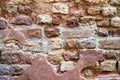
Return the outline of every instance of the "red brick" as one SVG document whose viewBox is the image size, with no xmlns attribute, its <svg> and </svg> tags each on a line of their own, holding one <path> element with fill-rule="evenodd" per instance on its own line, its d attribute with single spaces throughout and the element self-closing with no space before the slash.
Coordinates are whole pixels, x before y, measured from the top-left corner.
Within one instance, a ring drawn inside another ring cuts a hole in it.
<svg viewBox="0 0 120 80">
<path fill-rule="evenodd" d="M 79 48 L 82 49 L 94 49 L 96 46 L 96 40 L 94 39 L 87 39 L 85 40 L 80 40 L 79 43 Z"/>
<path fill-rule="evenodd" d="M 55 16 L 53 16 L 52 20 L 53 24 L 58 25 L 60 24 L 62 17 L 59 15 Z"/>
<path fill-rule="evenodd" d="M 44 28 L 44 32 L 47 37 L 55 37 L 59 36 L 60 32 L 59 28 L 57 27 L 51 26 L 47 26 Z"/>
<path fill-rule="evenodd" d="M 65 31 L 62 32 L 63 38 L 84 38 L 92 36 L 93 34 L 92 30 L 88 29 L 80 29 L 82 30 L 77 30 Z"/>
<path fill-rule="evenodd" d="M 30 39 L 31 38 L 36 38 L 41 39 L 42 37 L 42 30 L 39 28 L 35 28 L 37 29 L 24 30 L 20 30 L 26 37 L 26 38 Z"/>
<path fill-rule="evenodd" d="M 89 16 L 85 16 L 85 17 L 78 18 L 80 19 L 80 23 L 87 23 L 91 24 L 95 23 L 95 18 Z"/>
<path fill-rule="evenodd" d="M 109 34 L 107 30 L 96 30 L 96 34 L 99 36 L 103 37 L 107 37 Z"/>
<path fill-rule="evenodd" d="M 65 50 L 63 53 L 63 55 L 64 59 L 68 61 L 69 60 L 78 60 L 79 59 L 79 55 L 77 50 L 69 49 L 71 50 Z"/>
<path fill-rule="evenodd" d="M 108 39 L 106 40 L 100 40 L 99 43 L 99 48 L 104 49 L 120 49 L 120 39 Z"/>
<path fill-rule="evenodd" d="M 10 21 L 11 24 L 22 25 L 28 25 L 28 26 L 32 25 L 32 18 L 28 17 L 30 16 L 27 16 L 23 15 L 25 16 L 21 15 L 19 16 L 17 16 L 11 20 Z"/>
<path fill-rule="evenodd" d="M 101 12 L 101 8 L 98 6 L 92 6 L 87 9 L 87 13 L 91 15 L 99 15 Z"/>
<path fill-rule="evenodd" d="M 67 49 L 74 49 L 78 48 L 78 40 L 74 39 L 68 39 L 64 40 L 64 48 Z"/>
<path fill-rule="evenodd" d="M 97 18 L 96 21 L 97 26 L 100 27 L 105 27 L 110 26 L 110 19 L 108 18 Z"/>
<path fill-rule="evenodd" d="M 110 29 L 109 34 L 114 37 L 119 37 L 120 35 L 120 30 L 111 30 Z"/>
<path fill-rule="evenodd" d="M 73 28 L 74 27 L 78 27 L 79 25 L 79 19 L 70 19 L 66 21 L 67 28 L 68 27 Z"/>
</svg>

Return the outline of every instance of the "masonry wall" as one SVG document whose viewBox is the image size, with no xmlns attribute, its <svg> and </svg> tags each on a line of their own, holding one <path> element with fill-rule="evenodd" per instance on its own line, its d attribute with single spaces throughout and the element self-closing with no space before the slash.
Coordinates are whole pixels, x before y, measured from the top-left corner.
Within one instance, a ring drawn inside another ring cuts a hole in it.
<svg viewBox="0 0 120 80">
<path fill-rule="evenodd" d="M 100 80 L 112 80 L 110 79 L 120 80 L 120 74 L 119 76 L 120 70 L 120 0 L 1 0 L 0 3 L 0 80 L 86 80 L 84 79 L 91 80 L 97 79 Z M 41 55 L 38 59 L 35 58 L 40 55 Z M 44 56 L 45 60 L 41 57 Z"/>
</svg>

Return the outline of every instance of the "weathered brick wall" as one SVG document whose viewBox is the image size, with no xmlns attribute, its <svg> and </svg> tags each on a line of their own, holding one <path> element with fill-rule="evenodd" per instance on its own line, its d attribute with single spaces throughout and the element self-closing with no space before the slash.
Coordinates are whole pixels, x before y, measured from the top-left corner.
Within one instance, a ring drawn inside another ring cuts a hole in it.
<svg viewBox="0 0 120 80">
<path fill-rule="evenodd" d="M 95 79 L 100 80 L 109 80 L 113 79 L 116 80 L 120 80 L 120 75 L 119 77 L 120 69 L 120 0 L 0 0 L 0 80 L 86 80 L 84 79 L 91 80 Z"/>
</svg>

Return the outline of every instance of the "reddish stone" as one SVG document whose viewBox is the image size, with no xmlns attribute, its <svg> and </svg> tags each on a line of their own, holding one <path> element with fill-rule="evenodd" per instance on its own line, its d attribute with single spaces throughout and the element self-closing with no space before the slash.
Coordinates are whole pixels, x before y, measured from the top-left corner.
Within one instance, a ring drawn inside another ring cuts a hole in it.
<svg viewBox="0 0 120 80">
<path fill-rule="evenodd" d="M 95 23 L 95 19 L 93 17 L 85 16 L 86 17 L 81 17 L 80 20 L 81 23 L 87 23 L 91 24 Z"/>
<path fill-rule="evenodd" d="M 120 30 L 111 30 L 110 29 L 109 34 L 114 37 L 119 37 L 120 35 Z"/>
<path fill-rule="evenodd" d="M 62 74 L 57 74 L 53 69 L 51 64 L 47 61 L 45 57 L 41 56 L 38 56 L 32 60 L 32 64 L 31 67 L 30 67 L 26 70 L 24 71 L 23 75 L 18 78 L 15 79 L 15 78 L 12 80 L 30 80 L 28 79 L 35 80 L 50 80 L 48 79 L 53 80 L 84 80 L 83 76 L 82 78 L 80 72 L 82 72 L 80 71 L 86 67 L 90 66 L 94 66 L 95 65 L 97 61 L 102 60 L 103 60 L 102 53 L 101 51 L 91 50 L 83 50 L 79 52 L 80 56 L 79 54 L 79 59 L 77 63 L 76 68 L 72 70 L 70 70 Z"/>
<path fill-rule="evenodd" d="M 42 30 L 40 28 L 36 28 L 36 29 L 25 30 L 21 30 L 21 31 L 26 37 L 27 38 L 37 38 L 41 39 L 42 37 Z"/>
<path fill-rule="evenodd" d="M 82 49 L 94 49 L 96 46 L 96 40 L 94 39 L 87 39 L 85 40 L 80 40 L 79 43 L 79 48 Z"/>
<path fill-rule="evenodd" d="M 107 37 L 109 35 L 108 31 L 102 30 L 96 30 L 96 34 L 99 36 L 103 37 Z"/>
<path fill-rule="evenodd" d="M 99 48 L 104 49 L 120 49 L 120 39 L 108 39 L 106 40 L 100 40 L 99 43 Z"/>
<path fill-rule="evenodd" d="M 53 16 L 52 20 L 53 24 L 58 25 L 60 24 L 62 18 L 59 14 L 59 16 Z"/>
<path fill-rule="evenodd" d="M 63 52 L 63 55 L 64 59 L 68 61 L 69 60 L 78 60 L 79 59 L 79 55 L 77 50 L 67 50 Z"/>
<path fill-rule="evenodd" d="M 3 64 L 31 64 L 31 62 L 30 58 L 34 56 L 31 54 L 26 54 L 22 52 L 18 51 L 14 52 L 16 51 L 6 51 L 2 53 L 1 54 L 1 62 L 0 63 Z"/>
<path fill-rule="evenodd" d="M 29 14 L 33 11 L 32 10 L 29 6 L 19 6 L 18 8 L 18 12 L 22 14 Z"/>
<path fill-rule="evenodd" d="M 80 26 L 79 25 L 79 19 L 71 19 L 66 21 L 66 25 L 71 28 L 76 27 Z"/>
<path fill-rule="evenodd" d="M 6 29 L 7 28 L 7 24 L 8 24 L 7 20 L 3 18 L 0 18 L 0 29 Z"/>
<path fill-rule="evenodd" d="M 44 28 L 45 35 L 48 37 L 54 37 L 59 36 L 60 32 L 59 28 L 57 27 L 55 27 L 51 26 L 53 27 L 49 26 L 51 27 L 48 26 Z"/>
<path fill-rule="evenodd" d="M 12 29 L 8 31 L 8 35 L 6 35 L 3 41 L 6 42 L 10 40 L 15 40 L 19 42 L 21 43 L 19 44 L 23 44 L 22 45 L 31 47 L 32 46 L 39 46 L 37 44 L 31 43 L 33 44 L 28 43 L 25 36 L 22 32 Z"/>
<path fill-rule="evenodd" d="M 67 49 L 77 49 L 78 47 L 78 40 L 74 39 L 66 39 L 64 43 L 64 48 Z"/>
<path fill-rule="evenodd" d="M 101 11 L 101 8 L 98 6 L 91 6 L 93 7 L 89 7 L 87 10 L 87 13 L 91 15 L 99 15 Z"/>
<path fill-rule="evenodd" d="M 85 14 L 85 9 L 84 11 L 83 7 L 79 7 L 78 9 L 71 12 L 71 15 L 73 15 L 77 17 L 82 16 L 86 15 Z"/>
<path fill-rule="evenodd" d="M 18 16 L 14 18 L 10 21 L 11 24 L 22 25 L 28 25 L 28 26 L 32 25 L 32 19 L 28 16 L 24 16 L 26 15 L 22 16 Z"/>
<path fill-rule="evenodd" d="M 100 27 L 105 27 L 110 26 L 110 19 L 108 18 L 97 18 L 96 21 L 97 26 Z"/>
<path fill-rule="evenodd" d="M 83 29 L 79 30 L 70 30 L 64 31 L 62 32 L 63 38 L 86 38 L 92 36 L 93 34 L 92 30 L 88 29 Z M 86 34 L 86 32 L 87 32 L 87 33 Z"/>
</svg>

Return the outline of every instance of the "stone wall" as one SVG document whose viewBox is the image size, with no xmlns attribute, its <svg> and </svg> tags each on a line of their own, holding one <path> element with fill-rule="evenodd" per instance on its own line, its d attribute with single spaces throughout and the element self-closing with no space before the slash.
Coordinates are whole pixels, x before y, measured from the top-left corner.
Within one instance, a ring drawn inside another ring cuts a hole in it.
<svg viewBox="0 0 120 80">
<path fill-rule="evenodd" d="M 119 77 L 120 69 L 120 0 L 1 0 L 0 3 L 0 80 L 87 80 L 109 80 L 113 79 L 116 80 L 120 80 L 120 75 Z"/>
</svg>

